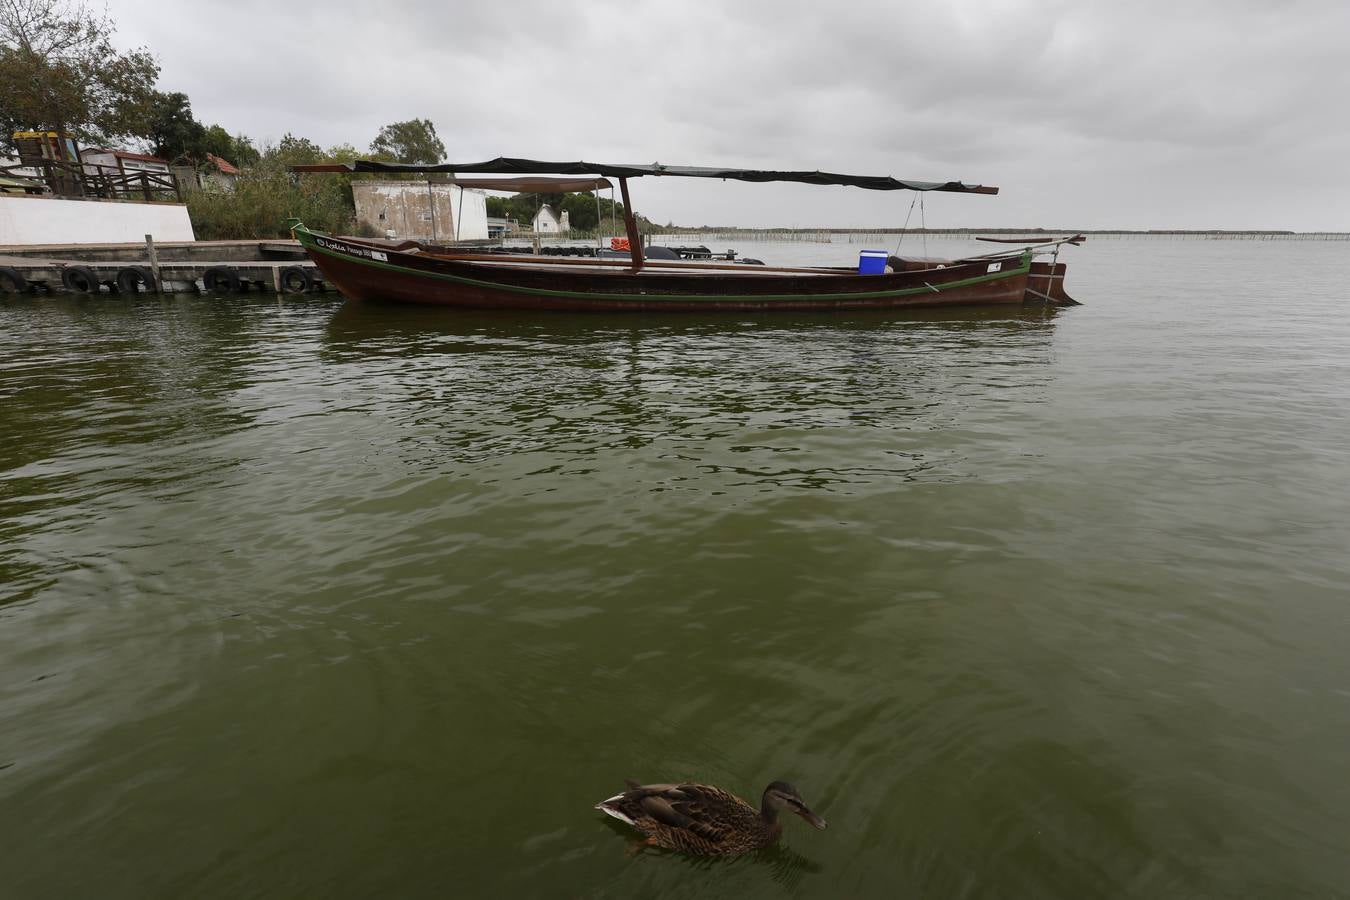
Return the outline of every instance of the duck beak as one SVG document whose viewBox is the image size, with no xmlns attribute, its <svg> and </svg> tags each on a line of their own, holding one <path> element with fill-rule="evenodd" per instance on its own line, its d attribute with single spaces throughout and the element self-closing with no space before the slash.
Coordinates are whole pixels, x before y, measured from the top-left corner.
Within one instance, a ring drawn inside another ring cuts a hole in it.
<svg viewBox="0 0 1350 900">
<path fill-rule="evenodd" d="M 794 810 L 798 815 L 818 830 L 824 830 L 827 826 L 826 821 L 804 806 L 799 809 Z"/>
</svg>

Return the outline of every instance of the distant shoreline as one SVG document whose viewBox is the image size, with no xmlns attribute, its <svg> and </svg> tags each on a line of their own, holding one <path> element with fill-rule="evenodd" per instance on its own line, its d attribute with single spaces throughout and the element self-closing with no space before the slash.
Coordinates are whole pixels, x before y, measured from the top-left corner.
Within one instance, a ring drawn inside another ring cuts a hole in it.
<svg viewBox="0 0 1350 900">
<path fill-rule="evenodd" d="M 1004 235 L 1044 237 L 1064 236 L 1076 234 L 1095 235 L 1227 237 L 1241 238 L 1262 237 L 1297 237 L 1335 239 L 1350 239 L 1350 232 L 1324 231 L 1198 229 L 1147 229 L 1019 228 L 998 227 L 984 228 L 960 228 L 846 227 L 765 227 L 761 228 L 717 225 L 689 227 L 679 226 L 666 226 L 656 233 L 678 233 L 739 232 L 761 234 L 909 234 L 944 235 L 966 237 Z"/>
<path fill-rule="evenodd" d="M 693 228 L 667 226 L 651 232 L 662 237 L 712 235 L 720 238 L 767 241 L 771 240 L 828 242 L 835 236 L 895 235 L 899 234 L 969 239 L 981 236 L 998 237 L 1025 237 L 1033 241 L 1079 234 L 1101 238 L 1141 238 L 1187 240 L 1318 241 L 1350 241 L 1350 232 L 1273 230 L 1119 229 L 976 228 L 906 228 L 898 227 L 857 228 L 754 228 L 719 226 L 709 226 Z"/>
</svg>

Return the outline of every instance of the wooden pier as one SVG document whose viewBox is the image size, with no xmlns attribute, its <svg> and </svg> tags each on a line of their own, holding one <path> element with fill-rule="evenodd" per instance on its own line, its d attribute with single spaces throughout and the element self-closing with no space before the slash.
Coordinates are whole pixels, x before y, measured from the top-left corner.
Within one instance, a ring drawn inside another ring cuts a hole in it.
<svg viewBox="0 0 1350 900">
<path fill-rule="evenodd" d="M 258 291 L 297 295 L 331 289 L 295 240 L 115 244 L 49 245 L 0 247 L 0 294 L 72 292 L 90 294 L 107 293 L 118 294 L 195 292 L 212 294 Z"/>
</svg>

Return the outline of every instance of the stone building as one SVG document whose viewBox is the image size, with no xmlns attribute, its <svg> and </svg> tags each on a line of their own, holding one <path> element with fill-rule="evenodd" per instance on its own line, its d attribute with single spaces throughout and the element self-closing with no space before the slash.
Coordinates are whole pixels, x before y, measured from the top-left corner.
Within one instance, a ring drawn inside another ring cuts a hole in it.
<svg viewBox="0 0 1350 900">
<path fill-rule="evenodd" d="M 485 190 L 464 189 L 455 184 L 420 181 L 393 181 L 353 180 L 352 189 L 358 227 L 364 226 L 382 237 L 434 241 L 485 240 L 489 237 Z"/>
</svg>

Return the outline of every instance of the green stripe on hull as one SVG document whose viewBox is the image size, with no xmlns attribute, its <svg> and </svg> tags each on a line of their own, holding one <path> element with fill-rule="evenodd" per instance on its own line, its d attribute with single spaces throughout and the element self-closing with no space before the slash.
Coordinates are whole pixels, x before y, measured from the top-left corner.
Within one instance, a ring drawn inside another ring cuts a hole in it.
<svg viewBox="0 0 1350 900">
<path fill-rule="evenodd" d="M 884 299 L 932 293 L 943 293 L 952 289 L 1000 280 L 1030 272 L 1031 252 L 1024 252 L 1017 268 L 946 283 L 931 288 L 927 286 L 883 291 L 818 294 L 755 295 L 665 294 L 614 294 L 589 291 L 569 291 L 519 286 L 403 267 L 384 262 L 348 255 L 319 246 L 312 241 L 315 234 L 302 226 L 295 226 L 292 231 L 305 248 L 339 259 L 374 268 L 420 277 L 533 296 L 624 302 L 687 302 L 694 301 L 751 303 L 764 302 L 830 302 L 860 299 Z"/>
</svg>

